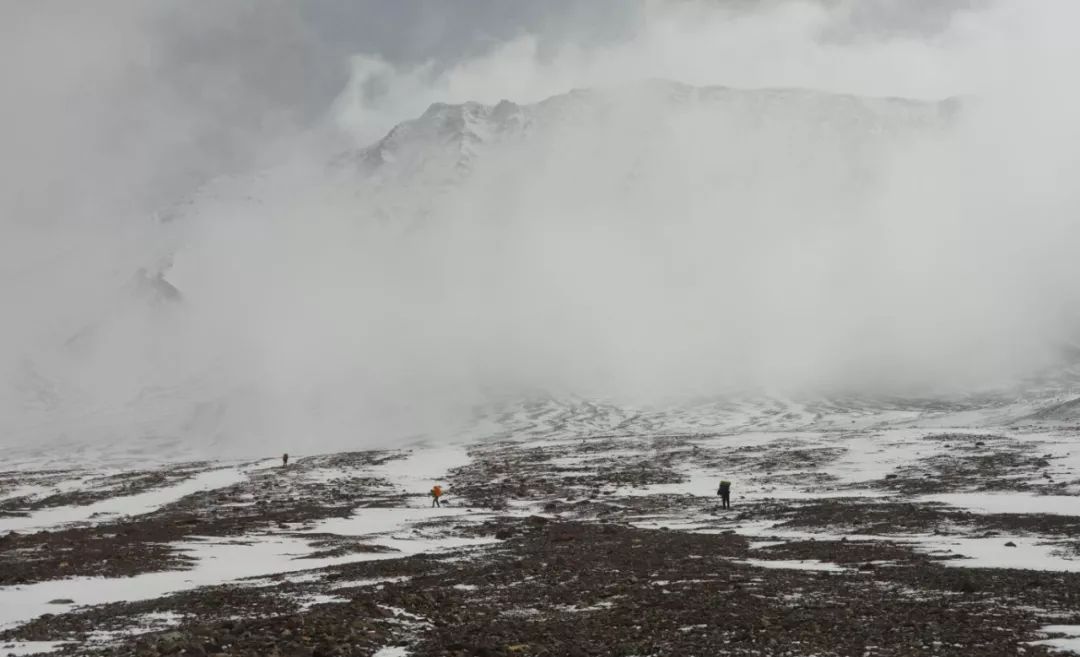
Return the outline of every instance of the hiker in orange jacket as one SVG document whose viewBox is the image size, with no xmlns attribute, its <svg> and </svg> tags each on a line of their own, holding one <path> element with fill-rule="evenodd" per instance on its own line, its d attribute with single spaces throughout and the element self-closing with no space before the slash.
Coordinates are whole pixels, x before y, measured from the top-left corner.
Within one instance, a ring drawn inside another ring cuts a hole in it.
<svg viewBox="0 0 1080 657">
<path fill-rule="evenodd" d="M 440 498 L 443 493 L 442 487 L 440 485 L 436 485 L 431 489 L 430 494 L 433 498 L 433 502 L 432 507 L 441 507 Z"/>
</svg>

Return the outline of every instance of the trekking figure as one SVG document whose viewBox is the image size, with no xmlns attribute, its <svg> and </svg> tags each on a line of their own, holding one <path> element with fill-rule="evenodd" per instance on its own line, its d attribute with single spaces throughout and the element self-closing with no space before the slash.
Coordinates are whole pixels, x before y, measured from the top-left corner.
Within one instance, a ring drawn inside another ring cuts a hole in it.
<svg viewBox="0 0 1080 657">
<path fill-rule="evenodd" d="M 287 467 L 289 457 L 288 453 L 284 453 L 282 457 L 282 465 L 283 467 Z"/>
<path fill-rule="evenodd" d="M 730 492 L 731 484 L 728 480 L 723 480 L 719 483 L 719 487 L 717 493 L 721 498 L 722 508 L 726 509 L 730 509 Z"/>
<path fill-rule="evenodd" d="M 441 509 L 440 499 L 443 493 L 441 485 L 436 485 L 431 489 L 430 494 L 433 499 L 432 507 L 440 507 Z"/>
</svg>

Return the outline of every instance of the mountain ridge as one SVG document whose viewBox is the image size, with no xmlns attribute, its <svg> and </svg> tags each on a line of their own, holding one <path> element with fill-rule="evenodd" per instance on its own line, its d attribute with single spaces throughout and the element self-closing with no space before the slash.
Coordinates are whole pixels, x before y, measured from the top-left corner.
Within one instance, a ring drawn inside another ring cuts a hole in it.
<svg viewBox="0 0 1080 657">
<path fill-rule="evenodd" d="M 938 127 L 951 119 L 962 107 L 961 97 L 950 97 L 935 101 L 871 96 L 789 87 L 740 88 L 720 85 L 696 86 L 670 80 L 652 79 L 639 83 L 612 87 L 578 88 L 531 103 L 519 103 L 504 98 L 493 105 L 470 100 L 461 103 L 433 102 L 420 116 L 397 123 L 383 137 L 372 144 L 344 151 L 333 159 L 335 164 L 352 164 L 362 171 L 373 172 L 384 166 L 398 164 L 416 138 L 434 138 L 441 145 L 459 148 L 461 158 L 453 163 L 456 168 L 467 168 L 479 145 L 518 135 L 587 114 L 600 112 L 620 102 L 668 102 L 674 108 L 702 105 L 722 109 L 754 112 L 765 118 L 782 116 L 785 108 L 795 109 L 790 115 L 820 120 L 835 119 L 834 127 L 854 120 L 872 131 L 884 130 L 890 125 L 917 127 Z"/>
</svg>

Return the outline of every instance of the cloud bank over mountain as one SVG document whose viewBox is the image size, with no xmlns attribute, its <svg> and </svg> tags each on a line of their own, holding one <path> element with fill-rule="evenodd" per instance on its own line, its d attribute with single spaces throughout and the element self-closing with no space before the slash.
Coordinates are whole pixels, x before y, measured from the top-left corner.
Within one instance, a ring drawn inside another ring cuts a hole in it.
<svg viewBox="0 0 1080 657">
<path fill-rule="evenodd" d="M 784 393 L 940 394 L 998 386 L 1058 365 L 1077 334 L 1077 234 L 1080 90 L 1071 81 L 1078 48 L 1067 27 L 1080 11 L 1068 2 L 1026 3 L 1001 1 L 948 10 L 890 3 L 641 3 L 598 31 L 596 9 L 581 12 L 579 23 L 533 21 L 517 33 L 494 21 L 495 39 L 449 39 L 430 50 L 455 53 L 440 61 L 328 38 L 324 4 L 243 4 L 202 14 L 118 2 L 111 20 L 48 4 L 12 17 L 22 36 L 5 42 L 5 80 L 14 97 L 2 132 L 17 156 L 5 161 L 1 291 L 12 311 L 0 331 L 4 441 L 170 436 L 234 446 L 379 444 L 415 434 L 441 435 L 483 400 L 545 392 L 654 400 L 752 390 Z"/>
</svg>

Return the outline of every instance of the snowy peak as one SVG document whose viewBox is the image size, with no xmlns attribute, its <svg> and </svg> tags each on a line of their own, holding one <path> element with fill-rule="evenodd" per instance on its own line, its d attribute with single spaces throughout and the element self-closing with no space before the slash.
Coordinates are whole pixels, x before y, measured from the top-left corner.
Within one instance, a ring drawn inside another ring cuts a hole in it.
<svg viewBox="0 0 1080 657">
<path fill-rule="evenodd" d="M 482 145 L 509 133 L 519 131 L 523 128 L 528 118 L 519 105 L 505 101 L 493 106 L 472 102 L 456 105 L 434 103 L 419 118 L 401 123 L 395 127 L 379 142 L 360 151 L 354 158 L 367 170 L 376 170 L 385 166 L 398 167 L 405 175 L 413 175 L 424 168 L 441 168 L 449 171 L 464 172 Z"/>
</svg>

